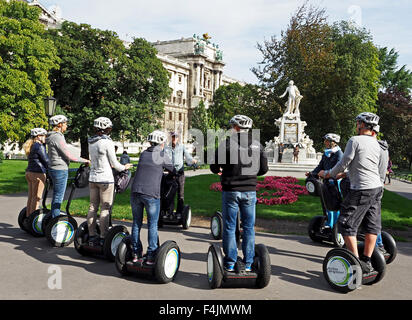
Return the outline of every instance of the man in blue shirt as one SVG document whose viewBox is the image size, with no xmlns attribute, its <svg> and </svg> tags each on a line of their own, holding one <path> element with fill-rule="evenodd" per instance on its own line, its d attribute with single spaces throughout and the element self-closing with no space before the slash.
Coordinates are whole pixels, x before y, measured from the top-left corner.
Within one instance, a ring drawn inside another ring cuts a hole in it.
<svg viewBox="0 0 412 320">
<path fill-rule="evenodd" d="M 180 219 L 183 210 L 184 204 L 184 185 L 185 181 L 184 168 L 184 164 L 185 160 L 188 165 L 196 164 L 197 160 L 192 158 L 192 157 L 183 144 L 179 143 L 179 137 L 178 133 L 174 132 L 170 132 L 171 139 L 171 143 L 165 147 L 165 153 L 171 160 L 173 165 L 176 170 L 177 174 L 177 178 L 176 179 L 178 186 L 177 194 L 178 200 L 176 212 L 176 218 Z M 173 214 L 174 204 L 174 200 L 169 209 L 169 214 Z"/>
</svg>

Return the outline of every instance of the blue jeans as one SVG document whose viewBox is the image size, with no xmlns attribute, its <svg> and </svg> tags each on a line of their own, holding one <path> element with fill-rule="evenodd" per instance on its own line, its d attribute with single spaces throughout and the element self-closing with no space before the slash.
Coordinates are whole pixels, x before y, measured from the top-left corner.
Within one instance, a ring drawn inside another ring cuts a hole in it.
<svg viewBox="0 0 412 320">
<path fill-rule="evenodd" d="M 246 267 L 250 267 L 253 262 L 255 251 L 255 234 L 254 230 L 256 206 L 256 191 L 239 192 L 237 191 L 223 191 L 222 196 L 223 233 L 222 239 L 223 241 L 223 249 L 225 254 L 224 261 L 226 267 L 232 266 L 237 262 L 238 251 L 235 234 L 236 230 L 236 224 L 238 211 L 240 211 L 240 217 L 243 227 L 242 250 L 244 258 L 243 260 Z"/>
<path fill-rule="evenodd" d="M 154 198 L 137 193 L 132 193 L 130 199 L 133 217 L 132 231 L 132 235 L 131 235 L 133 252 L 141 256 L 143 249 L 140 240 L 140 231 L 142 226 L 143 216 L 143 212 L 144 208 L 146 209 L 148 225 L 148 248 L 147 253 L 148 257 L 154 257 L 156 253 L 158 246 L 158 223 L 160 208 L 160 199 Z"/>
<path fill-rule="evenodd" d="M 53 186 L 53 194 L 51 206 L 51 213 L 53 218 L 54 218 L 60 215 L 60 210 L 62 202 L 63 202 L 67 184 L 68 176 L 68 170 L 59 170 L 49 169 L 48 172 L 52 180 Z"/>
</svg>

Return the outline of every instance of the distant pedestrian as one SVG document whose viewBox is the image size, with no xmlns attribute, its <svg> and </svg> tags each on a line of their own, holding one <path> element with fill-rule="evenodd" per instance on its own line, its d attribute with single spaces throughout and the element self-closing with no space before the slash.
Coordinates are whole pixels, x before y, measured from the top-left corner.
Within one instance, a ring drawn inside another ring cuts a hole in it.
<svg viewBox="0 0 412 320">
<path fill-rule="evenodd" d="M 297 144 L 294 148 L 293 153 L 293 161 L 294 163 L 298 163 L 298 161 L 299 147 Z"/>
<path fill-rule="evenodd" d="M 130 158 L 126 150 L 125 150 L 120 158 L 120 162 L 123 166 L 124 165 L 128 163 L 130 163 Z"/>
<path fill-rule="evenodd" d="M 284 144 L 282 143 L 281 142 L 278 148 L 278 162 L 280 163 L 282 162 L 282 158 L 284 150 Z"/>
<path fill-rule="evenodd" d="M 392 162 L 389 157 L 387 168 L 384 184 L 386 184 L 390 185 L 391 183 L 391 179 L 390 175 L 393 173 L 392 166 Z M 386 183 L 386 179 L 388 179 L 388 183 Z"/>
</svg>

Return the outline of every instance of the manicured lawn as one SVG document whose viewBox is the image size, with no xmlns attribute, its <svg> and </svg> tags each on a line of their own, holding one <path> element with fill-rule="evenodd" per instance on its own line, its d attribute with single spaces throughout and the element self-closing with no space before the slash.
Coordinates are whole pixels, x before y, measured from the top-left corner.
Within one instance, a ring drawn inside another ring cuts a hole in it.
<svg viewBox="0 0 412 320">
<path fill-rule="evenodd" d="M 218 175 L 200 175 L 198 176 L 186 178 L 185 189 L 185 203 L 190 204 L 192 210 L 192 214 L 198 216 L 212 216 L 215 211 L 221 209 L 221 192 L 209 191 L 209 187 L 212 183 L 220 181 Z M 290 204 L 269 206 L 261 204 L 257 205 L 257 217 L 271 219 L 271 218 L 301 221 L 307 221 L 315 215 L 321 215 L 322 211 L 319 198 L 308 195 L 300 195 L 299 200 L 294 203 Z M 389 227 L 401 229 L 407 226 L 412 226 L 412 201 L 404 198 L 390 191 L 385 191 L 382 203 L 382 219 L 383 227 Z M 113 219 L 119 219 L 132 220 L 130 204 L 130 192 L 128 189 L 125 193 L 117 195 L 113 209 Z M 86 216 L 89 204 L 89 197 L 72 200 L 70 211 L 74 214 L 81 216 Z M 304 181 L 302 178 L 298 183 L 304 185 Z"/>
<path fill-rule="evenodd" d="M 3 160 L 3 163 L 0 163 L 0 194 L 9 194 L 21 192 L 24 192 L 28 190 L 27 183 L 25 176 L 25 171 L 27 167 L 27 160 Z M 69 168 L 78 168 L 80 165 L 80 163 L 71 163 Z M 70 176 L 74 176 L 74 173 L 71 173 Z"/>
</svg>

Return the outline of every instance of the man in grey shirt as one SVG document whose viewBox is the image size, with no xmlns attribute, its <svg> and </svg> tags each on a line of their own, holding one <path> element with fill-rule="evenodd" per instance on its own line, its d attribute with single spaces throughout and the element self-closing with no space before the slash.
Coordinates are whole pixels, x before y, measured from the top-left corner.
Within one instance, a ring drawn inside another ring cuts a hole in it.
<svg viewBox="0 0 412 320">
<path fill-rule="evenodd" d="M 339 229 L 345 240 L 346 247 L 358 257 L 357 243 L 356 234 L 361 223 L 365 231 L 365 242 L 364 251 L 360 258 L 362 268 L 365 273 L 370 273 L 374 271 L 370 261 L 375 245 L 377 236 L 381 231 L 380 198 L 381 200 L 383 190 L 379 172 L 379 166 L 381 154 L 381 148 L 377 140 L 373 135 L 373 127 L 379 124 L 379 117 L 373 113 L 365 112 L 360 114 L 356 118 L 356 128 L 358 135 L 350 138 L 346 146 L 342 159 L 330 170 L 319 172 L 319 176 L 326 178 L 333 177 L 347 169 L 349 170 L 348 174 L 350 181 L 350 190 L 348 195 L 344 200 L 341 207 L 341 213 L 339 217 Z"/>
</svg>

